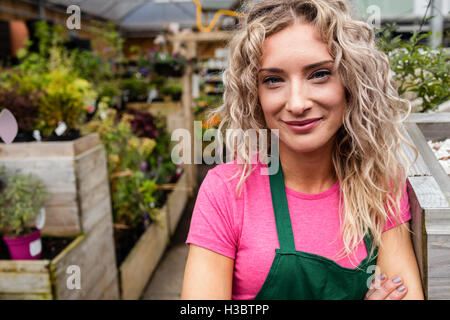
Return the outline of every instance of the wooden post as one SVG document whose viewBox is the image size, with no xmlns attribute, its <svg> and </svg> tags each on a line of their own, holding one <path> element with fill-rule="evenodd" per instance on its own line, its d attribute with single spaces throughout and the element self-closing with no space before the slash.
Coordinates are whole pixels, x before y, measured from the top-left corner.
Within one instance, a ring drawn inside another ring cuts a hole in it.
<svg viewBox="0 0 450 320">
<path fill-rule="evenodd" d="M 194 72 L 194 67 L 191 63 L 186 66 L 183 78 L 183 91 L 182 100 L 185 128 L 188 129 L 191 135 L 191 164 L 185 164 L 184 168 L 187 173 L 188 186 L 192 187 L 192 191 L 191 195 L 195 195 L 197 187 L 197 167 L 194 161 L 194 119 L 193 108 L 192 85 L 192 76 Z M 211 42 L 228 41 L 233 36 L 234 32 L 224 31 L 215 31 L 211 32 L 205 32 L 170 35 L 168 36 L 168 40 L 172 42 L 184 42 L 187 49 L 186 58 L 191 59 L 197 57 L 197 48 L 199 42 Z"/>
<path fill-rule="evenodd" d="M 193 113 L 192 80 L 194 69 L 192 62 L 186 65 L 185 71 L 183 77 L 183 90 L 182 101 L 184 116 L 184 124 L 185 128 L 189 130 L 191 138 L 191 155 L 190 164 L 185 164 L 184 167 L 187 173 L 188 186 L 192 188 L 191 194 L 189 195 L 193 196 L 197 186 L 197 172 L 196 167 L 194 163 L 194 117 Z M 187 41 L 187 58 L 191 60 L 196 57 L 197 51 L 197 43 L 194 41 Z"/>
</svg>

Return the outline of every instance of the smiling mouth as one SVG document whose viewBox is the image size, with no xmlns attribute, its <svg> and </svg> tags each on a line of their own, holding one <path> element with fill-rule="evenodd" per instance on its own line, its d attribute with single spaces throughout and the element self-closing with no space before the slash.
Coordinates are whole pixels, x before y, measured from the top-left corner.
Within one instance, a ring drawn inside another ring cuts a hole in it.
<svg viewBox="0 0 450 320">
<path fill-rule="evenodd" d="M 298 133 L 307 132 L 312 129 L 316 127 L 323 119 L 324 118 L 313 118 L 315 119 L 310 119 L 302 121 L 281 121 L 289 128 L 295 133 Z"/>
<path fill-rule="evenodd" d="M 319 120 L 321 120 L 324 118 L 310 118 L 312 119 L 308 119 L 301 121 L 284 121 L 282 120 L 284 123 L 288 125 L 299 126 L 307 125 L 311 123 L 315 122 Z"/>
</svg>

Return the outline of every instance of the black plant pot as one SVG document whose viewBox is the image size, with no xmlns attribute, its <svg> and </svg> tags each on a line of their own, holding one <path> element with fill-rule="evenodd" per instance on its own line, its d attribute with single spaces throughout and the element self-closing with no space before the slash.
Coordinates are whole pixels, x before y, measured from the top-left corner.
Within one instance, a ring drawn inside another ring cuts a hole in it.
<svg viewBox="0 0 450 320">
<path fill-rule="evenodd" d="M 77 139 L 81 137 L 81 135 L 80 130 L 76 129 L 71 129 L 67 131 L 67 132 L 60 136 L 57 135 L 53 132 L 51 136 L 47 137 L 49 138 L 45 140 L 47 141 L 72 141 Z"/>
<path fill-rule="evenodd" d="M 175 93 L 177 94 L 172 94 L 171 96 L 173 101 L 180 101 L 181 99 L 182 93 Z"/>
<path fill-rule="evenodd" d="M 165 76 L 168 77 L 180 77 L 182 76 L 184 71 L 184 67 L 180 65 L 176 65 L 175 67 L 169 64 L 163 63 L 158 63 L 154 65 L 154 71 L 159 75 Z"/>
<path fill-rule="evenodd" d="M 35 141 L 35 140 L 31 132 L 19 132 L 13 141 L 13 143 L 19 142 L 30 142 Z"/>
</svg>

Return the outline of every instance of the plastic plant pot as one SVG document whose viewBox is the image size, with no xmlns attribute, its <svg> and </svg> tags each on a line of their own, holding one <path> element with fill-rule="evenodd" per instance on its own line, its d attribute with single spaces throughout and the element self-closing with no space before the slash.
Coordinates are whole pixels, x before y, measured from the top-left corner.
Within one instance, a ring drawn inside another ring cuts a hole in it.
<svg viewBox="0 0 450 320">
<path fill-rule="evenodd" d="M 40 259 L 41 255 L 42 247 L 40 235 L 40 230 L 36 230 L 36 231 L 28 235 L 11 238 L 3 237 L 3 239 L 7 245 L 10 255 L 12 260 L 35 260 Z"/>
</svg>

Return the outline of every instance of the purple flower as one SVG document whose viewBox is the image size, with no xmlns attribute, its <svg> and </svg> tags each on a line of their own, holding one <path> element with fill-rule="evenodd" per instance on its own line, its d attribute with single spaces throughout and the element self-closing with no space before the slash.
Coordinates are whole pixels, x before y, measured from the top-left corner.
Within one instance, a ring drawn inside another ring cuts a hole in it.
<svg viewBox="0 0 450 320">
<path fill-rule="evenodd" d="M 162 165 L 162 161 L 164 159 L 160 156 L 158 156 L 157 161 L 158 166 L 161 166 Z"/>
<path fill-rule="evenodd" d="M 143 172 L 145 172 L 147 170 L 148 166 L 147 162 L 141 162 L 140 166 L 140 170 Z"/>
<path fill-rule="evenodd" d="M 144 75 L 148 74 L 149 72 L 149 70 L 147 68 L 141 67 L 139 70 L 140 73 Z"/>
</svg>

